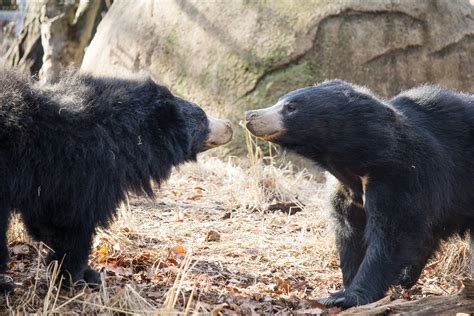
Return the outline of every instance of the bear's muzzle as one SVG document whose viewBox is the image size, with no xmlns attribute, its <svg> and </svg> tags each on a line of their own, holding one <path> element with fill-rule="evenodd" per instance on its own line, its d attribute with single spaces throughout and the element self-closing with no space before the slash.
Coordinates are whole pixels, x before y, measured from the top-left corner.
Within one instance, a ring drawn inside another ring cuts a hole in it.
<svg viewBox="0 0 474 316">
<path fill-rule="evenodd" d="M 207 118 L 209 123 L 209 134 L 206 140 L 204 145 L 205 149 L 208 149 L 220 146 L 226 144 L 232 140 L 233 133 L 233 129 L 232 124 L 229 120 L 215 118 L 207 114 Z"/>
<path fill-rule="evenodd" d="M 273 106 L 267 108 L 256 110 L 246 111 L 245 114 L 246 124 L 246 128 L 254 135 L 260 138 L 267 140 L 272 140 L 283 132 L 285 131 L 283 120 L 281 112 L 283 107 L 282 103 L 279 102 Z"/>
</svg>

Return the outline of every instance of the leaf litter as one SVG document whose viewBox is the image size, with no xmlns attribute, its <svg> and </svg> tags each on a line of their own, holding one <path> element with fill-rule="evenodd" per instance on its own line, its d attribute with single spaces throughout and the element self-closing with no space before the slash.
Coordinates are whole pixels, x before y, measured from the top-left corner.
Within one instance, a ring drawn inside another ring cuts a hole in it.
<svg viewBox="0 0 474 316">
<path fill-rule="evenodd" d="M 326 210 L 324 182 L 315 180 L 309 171 L 288 164 L 280 165 L 260 159 L 249 166 L 212 157 L 201 159 L 202 163 L 186 165 L 176 170 L 170 180 L 160 188 L 156 188 L 158 199 L 154 201 L 132 196 L 121 208 L 117 220 L 109 230 L 99 230 L 95 239 L 89 264 L 101 273 L 103 283 L 98 290 L 87 289 L 59 290 L 47 274 L 52 268 L 44 265 L 48 246 L 29 240 L 18 218 L 14 218 L 9 233 L 11 261 L 6 275 L 15 282 L 15 292 L 7 297 L 0 295 L 0 312 L 56 313 L 145 314 L 282 314 L 314 315 L 339 313 L 341 309 L 325 309 L 316 299 L 340 289 L 342 280 L 332 234 Z M 417 299 L 430 295 L 443 295 L 456 292 L 468 271 L 468 242 L 458 238 L 446 244 L 427 266 L 417 284 L 410 290 L 392 289 L 389 294 L 392 299 Z"/>
</svg>

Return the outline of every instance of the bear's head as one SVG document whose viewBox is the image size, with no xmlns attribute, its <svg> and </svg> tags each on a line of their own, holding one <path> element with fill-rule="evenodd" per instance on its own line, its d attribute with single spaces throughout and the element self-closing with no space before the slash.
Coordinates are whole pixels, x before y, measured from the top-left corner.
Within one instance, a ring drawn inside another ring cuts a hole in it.
<svg viewBox="0 0 474 316">
<path fill-rule="evenodd" d="M 174 97 L 185 119 L 191 141 L 191 152 L 196 153 L 202 152 L 215 147 L 223 145 L 231 141 L 233 134 L 232 123 L 228 120 L 215 118 L 207 114 L 197 105 L 191 102 L 182 99 L 178 97 Z"/>
<path fill-rule="evenodd" d="M 392 122 L 395 116 L 392 108 L 372 95 L 367 89 L 339 80 L 331 80 L 318 85 L 302 88 L 291 92 L 281 97 L 276 104 L 270 107 L 246 112 L 246 127 L 253 134 L 258 137 L 281 145 L 285 148 L 295 151 L 309 158 L 317 159 L 322 156 L 330 155 L 334 156 L 355 154 L 366 149 L 368 143 L 385 140 L 392 131 L 388 123 Z"/>
<path fill-rule="evenodd" d="M 164 133 L 171 137 L 166 137 L 166 141 L 171 141 L 182 147 L 186 147 L 185 152 L 185 160 L 195 160 L 197 154 L 206 150 L 223 145 L 231 141 L 233 134 L 232 123 L 228 120 L 215 118 L 205 113 L 203 109 L 197 105 L 174 95 L 166 88 L 157 84 L 156 87 L 159 95 L 156 97 L 155 112 L 153 124 L 159 128 L 160 133 Z M 161 136 L 159 141 L 164 141 Z"/>
</svg>

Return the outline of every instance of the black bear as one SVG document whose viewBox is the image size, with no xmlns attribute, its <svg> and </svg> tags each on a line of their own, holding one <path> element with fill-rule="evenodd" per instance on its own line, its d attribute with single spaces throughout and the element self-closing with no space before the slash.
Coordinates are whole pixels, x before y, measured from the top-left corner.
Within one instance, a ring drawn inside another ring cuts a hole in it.
<svg viewBox="0 0 474 316">
<path fill-rule="evenodd" d="M 2 69 L 0 76 L 0 273 L 5 271 L 8 261 L 6 232 L 11 212 L 18 212 L 32 238 L 43 241 L 54 250 L 48 259 L 62 261 L 62 274 L 74 281 L 83 280 L 88 283 L 99 283 L 99 275 L 88 266 L 88 256 L 96 227 L 106 227 L 113 219 L 117 207 L 129 192 L 153 197 L 152 180 L 159 184 L 169 176 L 172 167 L 187 161 L 194 161 L 198 152 L 230 142 L 232 134 L 230 121 L 211 118 L 198 106 L 173 95 L 168 89 L 147 78 L 141 77 L 125 79 L 96 77 L 68 72 L 58 84 L 39 85 L 27 77 L 9 69 Z M 10 283 L 0 279 L 0 291 L 8 291 L 13 288 Z"/>
<path fill-rule="evenodd" d="M 293 91 L 284 96 L 272 107 L 246 112 L 246 126 L 254 135 L 278 144 L 316 162 L 336 178 L 332 200 L 337 245 L 343 277 L 344 290 L 322 300 L 325 305 L 347 307 L 366 304 L 382 298 L 390 286 L 398 284 L 408 288 L 416 283 L 427 261 L 436 250 L 441 240 L 456 234 L 463 234 L 474 225 L 474 96 L 450 91 L 437 86 L 422 86 L 403 92 L 390 100 L 384 100 L 375 96 L 367 89 L 338 80 L 332 80 L 321 84 Z"/>
</svg>

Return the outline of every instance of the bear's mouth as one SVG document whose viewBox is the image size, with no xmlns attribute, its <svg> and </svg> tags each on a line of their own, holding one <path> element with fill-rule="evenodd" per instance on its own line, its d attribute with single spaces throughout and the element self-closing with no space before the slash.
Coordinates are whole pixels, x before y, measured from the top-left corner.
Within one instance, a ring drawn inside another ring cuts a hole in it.
<svg viewBox="0 0 474 316">
<path fill-rule="evenodd" d="M 232 123 L 228 120 L 221 119 L 215 118 L 209 115 L 207 115 L 209 129 L 209 133 L 207 138 L 204 143 L 202 151 L 221 146 L 228 143 L 232 140 L 233 132 Z"/>
<path fill-rule="evenodd" d="M 255 135 L 256 136 L 264 140 L 269 141 L 275 141 L 279 136 L 283 134 L 283 131 L 276 131 L 276 132 L 266 135 L 259 136 Z"/>
<path fill-rule="evenodd" d="M 260 124 L 256 124 L 251 122 L 247 122 L 246 124 L 246 128 L 255 136 L 261 139 L 269 141 L 274 141 L 281 135 L 286 131 L 284 129 L 278 130 L 268 131 L 268 126 L 260 126 Z"/>
</svg>

